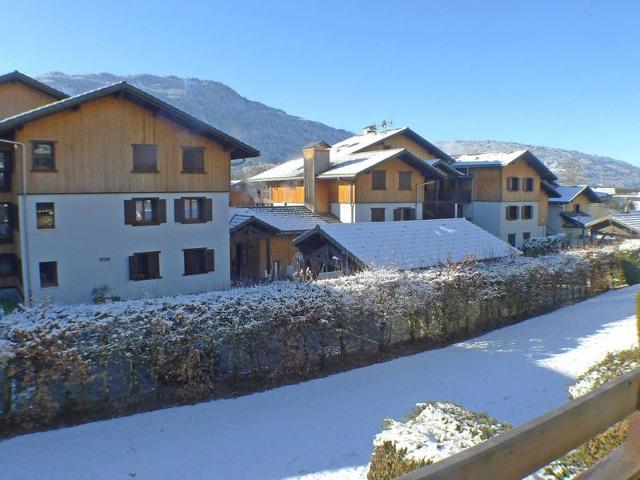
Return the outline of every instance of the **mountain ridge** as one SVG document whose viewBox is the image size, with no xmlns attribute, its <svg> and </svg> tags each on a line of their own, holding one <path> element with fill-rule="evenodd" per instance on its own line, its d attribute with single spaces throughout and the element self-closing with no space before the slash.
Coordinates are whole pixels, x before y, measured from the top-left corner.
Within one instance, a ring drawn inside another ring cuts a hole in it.
<svg viewBox="0 0 640 480">
<path fill-rule="evenodd" d="M 232 88 L 218 81 L 146 74 L 128 75 L 123 76 L 107 73 L 70 75 L 60 72 L 51 72 L 38 76 L 39 80 L 68 94 L 73 95 L 123 80 L 144 90 L 260 150 L 262 155 L 256 159 L 248 159 L 244 166 L 233 169 L 235 176 L 244 177 L 254 174 L 271 166 L 299 155 L 301 146 L 313 141 L 320 140 L 335 143 L 352 135 L 350 131 L 334 128 L 320 122 L 305 119 L 242 96 Z M 563 183 L 640 188 L 640 168 L 623 161 L 604 156 L 589 154 L 575 150 L 524 144 L 515 142 L 488 140 L 446 140 L 434 143 L 449 154 L 480 153 L 499 150 L 528 148 L 554 171 Z"/>
</svg>

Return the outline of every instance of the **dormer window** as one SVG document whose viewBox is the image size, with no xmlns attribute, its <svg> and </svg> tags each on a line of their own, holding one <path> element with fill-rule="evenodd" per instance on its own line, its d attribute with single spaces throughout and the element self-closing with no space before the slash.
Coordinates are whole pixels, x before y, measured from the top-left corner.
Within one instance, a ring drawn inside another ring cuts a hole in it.
<svg viewBox="0 0 640 480">
<path fill-rule="evenodd" d="M 32 169 L 35 171 L 54 171 L 55 167 L 54 142 L 48 141 L 34 141 L 32 144 Z"/>
</svg>

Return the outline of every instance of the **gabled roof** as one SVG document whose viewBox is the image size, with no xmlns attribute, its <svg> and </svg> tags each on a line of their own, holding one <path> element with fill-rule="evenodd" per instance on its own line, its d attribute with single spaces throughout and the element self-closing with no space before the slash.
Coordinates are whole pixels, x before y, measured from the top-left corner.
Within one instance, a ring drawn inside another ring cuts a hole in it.
<svg viewBox="0 0 640 480">
<path fill-rule="evenodd" d="M 585 194 L 591 203 L 602 203 L 601 197 L 587 185 L 556 185 L 555 190 L 560 194 L 559 198 L 550 199 L 548 203 L 559 205 L 569 203 L 581 194 Z"/>
<path fill-rule="evenodd" d="M 588 224 L 589 224 L 597 220 L 597 217 L 578 212 L 561 212 L 560 215 L 570 227 L 571 226 L 581 228 L 586 228 Z"/>
<path fill-rule="evenodd" d="M 425 268 L 446 263 L 459 263 L 468 258 L 484 260 L 518 254 L 519 250 L 465 219 L 440 219 L 391 222 L 340 223 L 319 225 L 294 240 L 293 244 L 298 247 L 318 235 L 358 262 L 371 268 L 394 268 L 402 270 Z"/>
<path fill-rule="evenodd" d="M 5 74 L 0 76 L 0 84 L 14 82 L 20 82 L 49 96 L 55 100 L 61 100 L 69 97 L 67 94 L 45 84 L 16 70 L 16 71 Z"/>
<path fill-rule="evenodd" d="M 477 154 L 467 154 L 455 156 L 454 168 L 468 168 L 505 167 L 509 165 L 517 159 L 522 159 L 530 166 L 538 172 L 543 180 L 547 180 L 552 181 L 557 179 L 557 176 L 551 172 L 547 166 L 530 151 L 526 149 L 521 150 L 500 152 L 493 152 Z"/>
<path fill-rule="evenodd" d="M 258 156 L 261 152 L 173 106 L 123 81 L 93 90 L 27 111 L 0 121 L 0 133 L 12 130 L 29 122 L 70 109 L 91 101 L 111 95 L 118 95 L 166 117 L 170 120 L 181 125 L 222 145 L 230 150 L 232 159 L 245 158 Z"/>
<path fill-rule="evenodd" d="M 611 214 L 593 221 L 585 226 L 592 229 L 600 226 L 605 227 L 609 225 L 615 225 L 636 235 L 640 235 L 640 212 L 635 212 L 631 213 L 617 213 Z"/>
<path fill-rule="evenodd" d="M 249 182 L 272 181 L 287 181 L 302 180 L 304 177 L 304 158 L 297 158 L 285 162 L 258 174 L 253 176 L 248 179 Z"/>
<path fill-rule="evenodd" d="M 233 207 L 229 208 L 229 222 L 230 234 L 254 220 L 261 225 L 266 225 L 277 233 L 295 234 L 299 234 L 311 229 L 320 224 L 324 224 L 330 222 L 338 222 L 338 220 L 327 215 L 317 215 L 310 211 L 307 207 L 301 206 L 276 206 L 272 207 Z"/>
<path fill-rule="evenodd" d="M 556 187 L 555 185 L 550 182 L 546 180 L 542 180 L 541 183 L 542 190 L 546 193 L 549 198 L 560 198 L 561 195 L 557 192 Z"/>
</svg>

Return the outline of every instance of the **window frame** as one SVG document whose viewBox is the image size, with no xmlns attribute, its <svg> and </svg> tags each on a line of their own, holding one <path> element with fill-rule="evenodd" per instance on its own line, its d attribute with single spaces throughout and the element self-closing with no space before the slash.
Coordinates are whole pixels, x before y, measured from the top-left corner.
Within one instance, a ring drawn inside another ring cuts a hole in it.
<svg viewBox="0 0 640 480">
<path fill-rule="evenodd" d="M 398 190 L 412 190 L 413 171 L 399 171 L 398 174 Z M 405 179 L 407 175 L 408 177 L 408 185 L 403 185 L 403 176 Z"/>
<path fill-rule="evenodd" d="M 531 239 L 531 232 L 523 232 L 522 234 L 523 238 L 523 242 Z"/>
<path fill-rule="evenodd" d="M 512 177 L 507 177 L 507 191 L 512 192 L 516 192 L 520 191 L 520 179 L 519 177 L 511 176 Z"/>
<path fill-rule="evenodd" d="M 193 248 L 183 249 L 183 267 L 184 271 L 183 276 L 189 276 L 205 274 L 209 273 L 215 270 L 215 257 L 214 250 L 203 247 L 199 247 L 197 248 Z M 189 269 L 187 259 L 188 255 L 192 255 L 195 254 L 199 254 L 199 269 L 195 270 Z M 209 266 L 209 257 L 211 259 L 211 263 Z"/>
<path fill-rule="evenodd" d="M 372 170 L 371 175 L 371 190 L 386 190 L 386 170 Z M 379 182 L 376 182 L 376 178 L 378 180 L 382 177 L 382 186 L 378 185 Z"/>
<path fill-rule="evenodd" d="M 506 208 L 505 215 L 505 219 L 508 221 L 517 221 L 519 218 L 520 209 L 519 206 L 515 205 L 507 205 Z M 515 215 L 511 218 L 510 214 L 511 211 L 515 212 Z"/>
<path fill-rule="evenodd" d="M 0 175 L 3 175 L 3 181 L 0 182 L 0 192 L 11 192 L 12 190 L 13 157 L 12 152 L 4 150 L 0 152 L 0 154 L 4 157 L 4 166 L 0 170 Z M 0 160 L 0 165 L 2 165 L 3 161 Z"/>
<path fill-rule="evenodd" d="M 529 205 L 522 205 L 520 209 L 520 218 L 523 220 L 529 220 L 533 219 L 534 211 L 533 206 Z M 525 212 L 529 212 L 529 216 L 525 216 Z"/>
<path fill-rule="evenodd" d="M 523 191 L 528 192 L 534 192 L 535 190 L 535 179 L 532 177 L 525 177 L 523 183 Z"/>
<path fill-rule="evenodd" d="M 158 164 L 158 144 L 131 144 L 132 148 L 132 166 L 131 173 L 159 173 Z M 153 168 L 136 168 L 136 149 L 143 149 L 154 150 L 154 164 Z"/>
<path fill-rule="evenodd" d="M 45 288 L 54 288 L 59 287 L 59 275 L 57 261 L 46 261 L 42 262 L 39 262 L 39 272 L 40 288 L 44 289 Z M 53 266 L 53 273 L 55 277 L 54 281 L 50 282 L 43 282 L 43 265 Z"/>
<path fill-rule="evenodd" d="M 36 226 L 37 230 L 48 230 L 56 228 L 55 221 L 55 202 L 36 202 Z M 41 226 L 40 221 L 40 214 L 39 210 L 40 206 L 44 206 L 45 205 L 51 205 L 52 217 L 52 221 L 51 226 Z"/>
<path fill-rule="evenodd" d="M 160 251 L 149 251 L 145 252 L 134 252 L 129 258 L 129 277 L 131 281 L 138 281 L 153 280 L 162 278 L 160 274 Z M 146 267 L 147 271 L 145 274 L 140 273 L 138 268 L 139 264 L 138 258 L 143 256 L 147 258 L 147 263 Z M 157 260 L 157 272 L 153 273 L 151 270 L 151 263 L 149 260 L 152 256 L 156 256 Z M 136 266 L 135 273 L 131 271 L 131 265 L 135 262 Z"/>
<path fill-rule="evenodd" d="M 182 199 L 182 203 L 184 223 L 204 223 L 204 211 L 205 197 L 186 197 Z M 198 217 L 187 217 L 187 206 L 189 203 L 191 214 L 193 211 L 191 204 L 195 201 L 198 205 Z"/>
<path fill-rule="evenodd" d="M 373 222 L 385 222 L 386 220 L 386 208 L 382 207 L 372 207 L 371 210 L 371 216 L 370 221 Z M 378 214 L 382 213 L 382 219 L 380 220 L 375 220 L 374 217 L 374 213 Z"/>
<path fill-rule="evenodd" d="M 55 146 L 56 142 L 52 140 L 31 140 L 31 172 L 56 172 L 56 157 Z M 49 145 L 51 148 L 50 160 L 51 164 L 49 167 L 36 166 L 36 158 L 43 158 L 43 155 L 34 153 L 37 145 Z"/>
<path fill-rule="evenodd" d="M 134 198 L 135 212 L 135 221 L 136 225 L 158 225 L 158 200 L 155 198 Z M 147 202 L 149 202 L 151 206 L 151 210 L 152 220 L 144 220 L 145 204 Z M 138 220 L 138 207 L 139 202 L 142 204 L 142 216 L 143 220 Z"/>
<path fill-rule="evenodd" d="M 205 155 L 206 147 L 200 147 L 182 146 L 182 168 L 181 173 L 194 174 L 202 174 L 206 173 L 205 164 Z M 185 155 L 189 152 L 201 152 L 202 157 L 201 160 L 202 165 L 200 169 L 190 169 L 186 168 L 186 160 Z"/>
<path fill-rule="evenodd" d="M 516 241 L 517 240 L 516 235 L 515 233 L 509 233 L 507 236 L 507 243 L 512 246 L 515 247 Z M 513 242 L 512 240 L 513 238 Z"/>
</svg>

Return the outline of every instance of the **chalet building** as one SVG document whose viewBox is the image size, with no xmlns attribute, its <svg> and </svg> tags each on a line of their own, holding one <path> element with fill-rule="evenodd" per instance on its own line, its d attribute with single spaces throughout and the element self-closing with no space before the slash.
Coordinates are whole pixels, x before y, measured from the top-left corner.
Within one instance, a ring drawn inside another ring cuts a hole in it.
<svg viewBox="0 0 640 480">
<path fill-rule="evenodd" d="M 640 238 L 640 212 L 630 212 L 628 213 L 612 213 L 604 217 L 589 222 L 586 226 L 589 230 L 590 234 L 592 238 Z"/>
<path fill-rule="evenodd" d="M 527 239 L 546 236 L 549 217 L 548 205 L 549 199 L 560 195 L 555 191 L 553 183 L 557 178 L 539 159 L 528 150 L 518 151 L 461 155 L 456 157 L 453 166 L 459 171 L 472 178 L 471 196 L 472 201 L 463 205 L 464 217 L 513 246 L 519 245 Z"/>
<path fill-rule="evenodd" d="M 298 268 L 298 250 L 291 242 L 305 232 L 320 224 L 337 223 L 337 219 L 330 215 L 315 214 L 303 206 L 269 207 L 264 206 L 251 208 L 229 208 L 229 222 L 231 249 L 231 278 L 234 283 L 251 283 L 268 279 L 273 280 L 290 277 Z"/>
<path fill-rule="evenodd" d="M 334 272 L 344 274 L 368 268 L 394 268 L 402 270 L 421 269 L 447 263 L 459 263 L 468 259 L 474 259 L 479 261 L 520 254 L 518 250 L 465 219 L 452 219 L 421 221 L 411 221 L 376 223 L 332 224 L 321 224 L 297 238 L 293 243 L 301 252 L 304 264 L 317 277 L 330 276 Z"/>
<path fill-rule="evenodd" d="M 443 218 L 462 216 L 462 206 L 470 200 L 468 178 L 450 166 L 454 162 L 448 155 L 408 128 L 379 131 L 370 126 L 362 134 L 351 137 L 332 146 L 325 142 L 315 142 L 303 147 L 301 157 L 283 163 L 249 179 L 262 185 L 262 202 L 275 206 L 292 205 L 304 205 L 315 213 L 330 213 L 344 223 Z"/>
<path fill-rule="evenodd" d="M 259 152 L 224 133 L 132 86 L 122 82 L 72 97 L 55 98 L 55 92 L 49 91 L 50 100 L 22 113 L 15 113 L 14 105 L 0 105 L 0 111 L 11 111 L 13 115 L 0 121 L 0 177 L 2 188 L 0 211 L 3 240 L 0 259 L 3 286 L 17 287 L 27 298 L 48 299 L 61 303 L 89 302 L 96 292 L 122 298 L 176 294 L 229 287 L 229 214 L 230 160 L 257 156 Z M 43 92 L 39 85 L 18 75 L 10 86 L 31 87 L 37 96 Z"/>
<path fill-rule="evenodd" d="M 556 198 L 549 198 L 549 212 L 548 233 L 551 235 L 558 233 L 563 233 L 566 237 L 568 243 L 572 245 L 579 245 L 590 239 L 589 228 L 586 226 L 598 219 L 592 215 L 591 203 L 602 203 L 601 197 L 593 190 L 589 186 L 583 185 L 555 185 L 555 189 L 560 196 Z"/>
<path fill-rule="evenodd" d="M 17 71 L 8 74 L 0 75 L 0 120 L 48 104 L 67 98 L 68 95 Z"/>
</svg>

